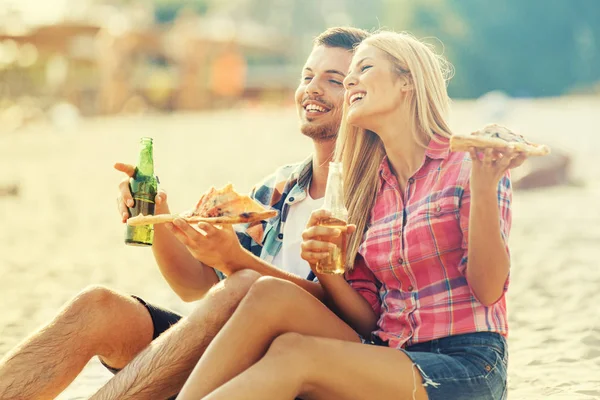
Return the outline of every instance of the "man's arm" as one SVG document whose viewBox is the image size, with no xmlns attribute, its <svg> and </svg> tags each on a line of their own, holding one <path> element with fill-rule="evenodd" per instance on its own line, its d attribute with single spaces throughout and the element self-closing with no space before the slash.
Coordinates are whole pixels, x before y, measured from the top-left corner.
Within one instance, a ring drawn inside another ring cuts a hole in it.
<svg viewBox="0 0 600 400">
<path fill-rule="evenodd" d="M 155 226 L 155 234 L 153 246 L 152 246 L 155 259 L 159 267 L 161 273 L 169 285 L 178 296 L 184 301 L 189 302 L 194 301 L 200 298 L 215 284 L 219 281 L 214 269 L 197 260 L 188 250 L 169 230 L 165 225 L 160 224 Z"/>
<path fill-rule="evenodd" d="M 152 250 L 162 275 L 176 294 L 184 301 L 193 301 L 203 296 L 218 279 L 214 270 L 197 260 L 179 240 L 163 225 L 154 225 L 155 233 Z M 113 167 L 127 175 L 119 185 L 118 209 L 122 217 L 122 222 L 126 222 L 129 216 L 128 207 L 133 206 L 133 199 L 130 191 L 129 182 L 135 171 L 134 165 L 118 163 Z M 155 199 L 155 214 L 170 214 L 165 191 L 160 190 Z"/>
</svg>

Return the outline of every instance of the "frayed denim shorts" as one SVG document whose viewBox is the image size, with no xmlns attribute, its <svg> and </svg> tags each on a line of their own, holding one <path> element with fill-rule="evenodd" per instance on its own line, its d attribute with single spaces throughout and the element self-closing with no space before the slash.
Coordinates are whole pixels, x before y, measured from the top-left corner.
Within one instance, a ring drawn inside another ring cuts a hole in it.
<svg viewBox="0 0 600 400">
<path fill-rule="evenodd" d="M 505 338 L 499 334 L 491 332 L 477 332 L 447 337 L 413 345 L 401 350 L 411 359 L 421 374 L 424 385 L 430 400 L 503 400 L 507 398 L 507 365 L 508 359 L 507 344 Z M 363 340 L 363 343 L 377 345 L 388 346 L 374 335 L 373 340 Z"/>
</svg>

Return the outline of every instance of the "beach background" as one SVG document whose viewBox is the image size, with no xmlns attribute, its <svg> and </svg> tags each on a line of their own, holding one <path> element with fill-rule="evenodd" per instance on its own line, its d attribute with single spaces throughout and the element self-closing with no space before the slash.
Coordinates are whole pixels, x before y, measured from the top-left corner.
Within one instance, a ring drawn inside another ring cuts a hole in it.
<svg viewBox="0 0 600 400">
<path fill-rule="evenodd" d="M 0 135 L 0 184 L 18 184 L 19 196 L 0 197 L 0 357 L 33 330 L 49 320 L 66 301 L 87 285 L 100 284 L 139 296 L 185 314 L 194 306 L 180 301 L 167 286 L 156 267 L 150 249 L 123 245 L 123 228 L 116 210 L 117 185 L 122 176 L 111 168 L 114 161 L 135 162 L 139 136 L 146 135 L 155 138 L 155 165 L 163 188 L 168 191 L 172 210 L 189 209 L 207 187 L 232 182 L 242 193 L 281 163 L 303 159 L 311 150 L 311 142 L 299 133 L 294 109 L 243 110 L 162 116 L 97 118 L 80 122 L 76 129 L 66 131 L 44 126 L 28 128 L 16 134 Z M 558 98 L 514 103 L 504 122 L 532 138 L 573 155 L 572 175 L 576 184 L 514 192 L 512 233 L 510 239 L 512 255 L 511 285 L 508 295 L 510 330 L 509 399 L 599 399 L 600 393 L 600 168 L 596 163 L 600 140 L 600 98 Z M 60 399 L 83 399 L 95 392 L 111 376 L 94 359 Z M 452 121 L 457 132 L 470 132 L 483 124 L 478 102 L 455 102 Z M 254 155 L 255 150 L 264 155 L 259 161 Z"/>
<path fill-rule="evenodd" d="M 150 249 L 125 246 L 123 242 L 124 227 L 116 210 L 117 185 L 123 177 L 111 167 L 116 162 L 136 163 L 140 136 L 154 137 L 156 170 L 173 211 L 188 210 L 209 187 L 232 183 L 242 193 L 282 164 L 300 161 L 311 152 L 311 141 L 300 134 L 292 97 L 313 38 L 329 26 L 351 25 L 371 30 L 381 27 L 410 31 L 427 41 L 450 60 L 456 69 L 448 89 L 453 100 L 451 125 L 456 133 L 467 134 L 491 122 L 504 124 L 535 142 L 550 145 L 554 155 L 529 162 L 513 172 L 515 184 L 532 172 L 544 170 L 545 183 L 538 177 L 514 192 L 512 230 L 510 240 L 512 263 L 509 299 L 509 399 L 600 399 L 600 112 L 600 2 L 593 0 L 507 0 L 500 2 L 477 2 L 470 0 L 327 0 L 79 0 L 0 0 L 0 358 L 32 331 L 51 320 L 63 304 L 88 285 L 104 285 L 187 314 L 194 307 L 179 300 L 159 274 Z M 59 400 L 87 399 L 111 377 L 95 358 Z"/>
</svg>

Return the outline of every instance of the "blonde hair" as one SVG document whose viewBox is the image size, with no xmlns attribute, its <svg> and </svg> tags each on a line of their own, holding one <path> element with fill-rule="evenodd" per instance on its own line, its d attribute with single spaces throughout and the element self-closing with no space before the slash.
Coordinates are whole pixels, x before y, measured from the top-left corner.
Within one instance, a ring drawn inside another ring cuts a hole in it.
<svg viewBox="0 0 600 400">
<path fill-rule="evenodd" d="M 425 147 L 429 141 L 423 142 L 424 138 L 436 140 L 435 134 L 447 138 L 452 135 L 445 118 L 448 111 L 450 100 L 447 93 L 446 82 L 451 76 L 451 65 L 441 56 L 436 54 L 432 47 L 417 39 L 409 33 L 383 32 L 376 33 L 364 40 L 360 46 L 372 46 L 381 50 L 388 56 L 398 74 L 408 74 L 413 87 L 408 93 L 406 101 L 412 117 L 412 125 L 416 142 Z M 374 206 L 379 185 L 378 171 L 385 154 L 385 149 L 382 141 L 374 132 L 349 125 L 347 121 L 346 103 L 344 111 L 336 148 L 335 160 L 343 162 L 345 195 L 349 216 L 349 223 L 357 225 L 356 233 L 349 240 L 347 254 L 347 266 L 352 267 Z"/>
</svg>

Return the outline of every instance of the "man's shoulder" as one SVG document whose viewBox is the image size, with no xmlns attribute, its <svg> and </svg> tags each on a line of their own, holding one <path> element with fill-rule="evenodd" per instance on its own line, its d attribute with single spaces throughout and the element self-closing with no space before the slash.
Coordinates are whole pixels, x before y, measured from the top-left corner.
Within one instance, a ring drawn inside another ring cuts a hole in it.
<svg viewBox="0 0 600 400">
<path fill-rule="evenodd" d="M 299 178 L 310 166 L 312 158 L 310 157 L 302 161 L 283 165 L 276 169 L 275 171 L 264 178 L 254 187 L 253 196 L 256 200 L 266 205 L 271 206 L 278 201 L 277 200 L 273 201 L 274 196 L 278 198 L 285 192 L 291 189 L 291 186 L 296 183 Z"/>
</svg>

